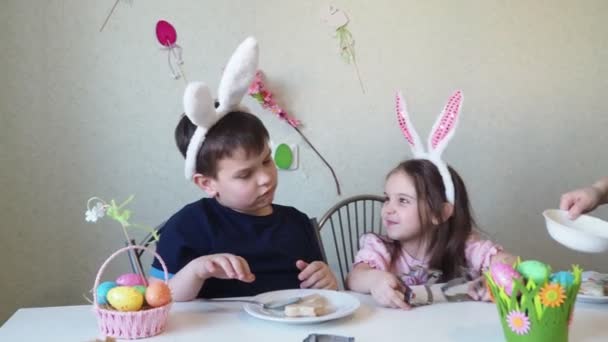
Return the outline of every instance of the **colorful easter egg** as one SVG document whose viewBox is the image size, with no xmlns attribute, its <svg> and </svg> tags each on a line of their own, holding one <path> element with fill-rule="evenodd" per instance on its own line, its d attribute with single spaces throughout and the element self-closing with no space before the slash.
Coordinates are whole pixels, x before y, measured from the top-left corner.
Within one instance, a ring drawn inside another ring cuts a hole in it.
<svg viewBox="0 0 608 342">
<path fill-rule="evenodd" d="M 113 287 L 108 293 L 106 298 L 112 307 L 119 311 L 138 311 L 143 306 L 144 298 L 142 294 L 132 287 L 124 286 Z"/>
<path fill-rule="evenodd" d="M 521 277 L 519 273 L 510 265 L 505 263 L 497 263 L 492 265 L 490 271 L 492 278 L 496 284 L 503 288 L 508 295 L 511 295 L 513 287 L 513 280 Z"/>
<path fill-rule="evenodd" d="M 560 284 L 563 288 L 568 288 L 572 285 L 574 281 L 574 277 L 572 273 L 567 271 L 560 271 L 555 273 L 551 276 L 550 281 L 552 283 L 556 283 Z"/>
<path fill-rule="evenodd" d="M 517 266 L 517 270 L 522 276 L 528 280 L 533 280 L 537 285 L 541 285 L 546 282 L 550 275 L 550 268 L 545 264 L 539 261 L 533 260 L 528 260 L 523 262 L 522 262 Z"/>
<path fill-rule="evenodd" d="M 146 302 L 153 307 L 159 307 L 168 304 L 171 300 L 171 292 L 169 287 L 165 283 L 161 282 L 155 282 L 150 284 L 146 290 L 145 295 Z"/>
<path fill-rule="evenodd" d="M 129 273 L 121 275 L 117 278 L 116 283 L 120 286 L 130 286 L 145 285 L 145 281 L 144 280 L 140 275 L 133 273 Z"/>
<path fill-rule="evenodd" d="M 114 282 L 110 281 L 106 281 L 98 285 L 97 290 L 96 288 L 97 302 L 100 304 L 108 304 L 107 299 L 107 293 L 113 288 L 117 286 L 118 285 Z"/>
</svg>

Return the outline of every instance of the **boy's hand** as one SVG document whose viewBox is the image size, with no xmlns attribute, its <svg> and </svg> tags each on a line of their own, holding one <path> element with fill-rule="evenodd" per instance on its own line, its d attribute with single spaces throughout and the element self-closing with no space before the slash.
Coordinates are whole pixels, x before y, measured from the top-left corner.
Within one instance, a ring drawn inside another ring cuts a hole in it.
<svg viewBox="0 0 608 342">
<path fill-rule="evenodd" d="M 315 261 L 310 264 L 302 260 L 298 260 L 296 263 L 296 267 L 301 271 L 298 276 L 298 278 L 301 282 L 301 288 L 328 289 L 333 290 L 337 290 L 337 280 L 328 265 L 321 261 Z"/>
<path fill-rule="evenodd" d="M 231 254 L 226 253 L 222 254 L 215 254 L 199 257 L 197 260 L 197 275 L 204 280 L 212 277 L 222 279 L 237 279 L 241 281 L 249 283 L 255 281 L 255 275 L 251 273 L 248 263 L 244 258 Z"/>
<path fill-rule="evenodd" d="M 412 308 L 405 302 L 404 297 L 405 288 L 401 281 L 394 275 L 388 272 L 383 271 L 379 271 L 376 280 L 370 290 L 372 297 L 382 306 L 393 308 L 398 308 L 406 310 Z"/>
</svg>

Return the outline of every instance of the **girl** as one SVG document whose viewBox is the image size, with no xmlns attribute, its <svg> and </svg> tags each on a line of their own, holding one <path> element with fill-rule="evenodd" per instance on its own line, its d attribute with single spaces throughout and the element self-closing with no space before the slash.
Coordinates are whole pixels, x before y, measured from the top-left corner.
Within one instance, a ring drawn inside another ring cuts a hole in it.
<svg viewBox="0 0 608 342">
<path fill-rule="evenodd" d="M 429 304 L 433 302 L 468 299 L 488 299 L 484 286 L 480 286 L 483 273 L 491 264 L 498 262 L 513 263 L 515 258 L 504 252 L 500 246 L 482 238 L 474 230 L 475 224 L 471 212 L 467 192 L 461 177 L 441 160 L 440 155 L 453 133 L 457 122 L 462 95 L 459 91 L 453 95 L 440 118 L 429 141 L 429 152 L 424 152 L 419 144 L 419 139 L 405 112 L 405 107 L 399 95 L 397 105 L 401 127 L 417 158 L 400 163 L 388 174 L 385 185 L 385 200 L 381 213 L 386 235 L 364 234 L 360 240 L 360 249 L 356 256 L 354 268 L 347 278 L 347 288 L 359 292 L 370 293 L 379 304 L 390 307 L 408 309 L 413 304 Z M 466 285 L 460 296 L 449 295 L 454 279 L 476 279 Z M 434 281 L 449 282 L 444 285 L 433 285 Z M 437 134 L 438 129 L 444 130 Z"/>
</svg>

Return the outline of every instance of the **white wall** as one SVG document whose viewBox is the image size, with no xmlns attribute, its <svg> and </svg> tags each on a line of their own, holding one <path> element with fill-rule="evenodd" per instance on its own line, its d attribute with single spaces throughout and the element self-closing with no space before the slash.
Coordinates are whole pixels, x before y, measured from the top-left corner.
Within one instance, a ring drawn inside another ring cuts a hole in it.
<svg viewBox="0 0 608 342">
<path fill-rule="evenodd" d="M 606 255 L 584 255 L 566 250 L 548 238 L 540 212 L 556 205 L 562 191 L 588 184 L 608 172 L 607 139 L 608 106 L 603 98 L 608 91 L 608 1 L 335 1 L 350 13 L 360 69 L 368 94 L 361 94 L 353 67 L 342 62 L 337 53 L 337 42 L 318 18 L 324 1 L 122 1 L 103 32 L 97 31 L 113 1 L 62 1 L 4 0 L 0 16 L 0 132 L 1 244 L 0 323 L 20 307 L 84 303 L 81 294 L 91 287 L 98 265 L 122 243 L 119 227 L 107 220 L 93 226 L 84 222 L 85 200 L 92 195 L 121 199 L 136 193 L 134 221 L 154 225 L 202 194 L 182 179 L 183 162 L 171 137 L 181 109 L 183 82 L 170 79 L 165 57 L 154 37 L 156 20 L 167 19 L 178 29 L 178 43 L 184 47 L 184 68 L 189 79 L 217 84 L 221 69 L 233 49 L 246 35 L 256 35 L 261 46 L 261 63 L 280 102 L 305 124 L 304 131 L 335 167 L 346 195 L 381 192 L 384 174 L 399 161 L 410 155 L 395 121 L 393 98 L 395 89 L 403 89 L 416 125 L 425 135 L 452 90 L 461 88 L 465 97 L 460 128 L 445 156 L 466 180 L 480 225 L 512 252 L 551 263 L 556 268 L 579 262 L 584 267 L 608 271 Z M 249 99 L 246 104 L 262 117 L 274 139 L 300 144 L 301 168 L 295 172 L 281 173 L 276 202 L 295 206 L 316 217 L 338 200 L 330 174 L 291 129 Z M 116 273 L 127 266 L 117 262 Z M 606 218 L 606 208 L 597 214 Z"/>
</svg>

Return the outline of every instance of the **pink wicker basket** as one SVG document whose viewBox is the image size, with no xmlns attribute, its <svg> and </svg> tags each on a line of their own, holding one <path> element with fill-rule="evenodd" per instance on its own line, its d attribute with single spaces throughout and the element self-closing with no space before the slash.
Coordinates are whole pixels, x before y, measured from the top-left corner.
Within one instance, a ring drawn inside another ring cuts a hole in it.
<svg viewBox="0 0 608 342">
<path fill-rule="evenodd" d="M 98 326 L 101 332 L 104 336 L 124 339 L 134 339 L 150 337 L 161 333 L 165 329 L 172 302 L 160 307 L 147 309 L 133 312 L 122 312 L 104 308 L 99 305 L 97 295 L 97 289 L 102 275 L 109 262 L 121 253 L 133 249 L 145 250 L 151 252 L 159 261 L 164 271 L 165 283 L 168 284 L 168 272 L 165 264 L 161 257 L 151 249 L 136 245 L 132 245 L 123 248 L 117 251 L 108 258 L 102 265 L 98 271 L 93 289 L 94 303 L 94 311 L 98 320 Z"/>
</svg>

